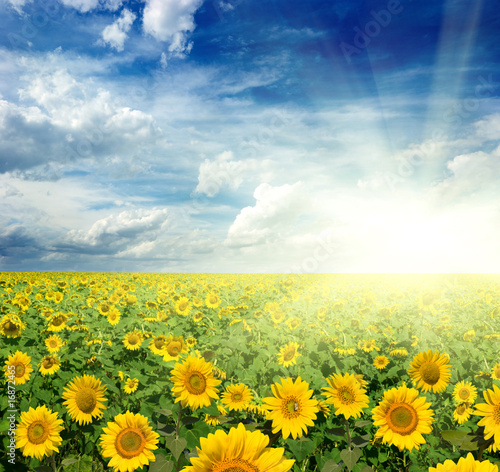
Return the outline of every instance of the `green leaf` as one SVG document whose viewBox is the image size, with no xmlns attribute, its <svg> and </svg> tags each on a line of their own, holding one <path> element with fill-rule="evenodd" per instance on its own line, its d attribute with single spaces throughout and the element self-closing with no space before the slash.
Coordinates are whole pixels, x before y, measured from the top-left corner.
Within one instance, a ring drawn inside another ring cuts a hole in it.
<svg viewBox="0 0 500 472">
<path fill-rule="evenodd" d="M 361 451 L 359 448 L 355 448 L 351 450 L 347 449 L 343 450 L 340 454 L 341 458 L 350 472 L 352 470 L 357 462 L 361 456 Z"/>
<path fill-rule="evenodd" d="M 307 457 L 312 454 L 316 447 L 315 442 L 310 440 L 311 439 L 303 438 L 299 440 L 295 440 L 289 439 L 286 441 L 290 449 L 296 458 L 297 462 L 301 462 Z"/>
<path fill-rule="evenodd" d="M 173 462 L 166 459 L 164 455 L 158 453 L 155 457 L 155 462 L 152 462 L 149 467 L 149 472 L 171 472 L 174 466 Z"/>
<path fill-rule="evenodd" d="M 47 466 L 42 466 L 44 465 L 36 467 L 35 466 L 34 471 L 37 472 L 53 472 L 53 469 Z"/>
<path fill-rule="evenodd" d="M 372 423 L 372 422 L 368 420 L 359 420 L 355 422 L 355 427 L 357 428 L 361 428 L 367 425 L 373 424 Z"/>
<path fill-rule="evenodd" d="M 342 469 L 342 465 L 337 464 L 335 460 L 331 459 L 325 463 L 325 464 L 321 470 L 321 472 L 340 472 Z"/>
<path fill-rule="evenodd" d="M 166 439 L 166 444 L 168 448 L 172 453 L 173 457 L 174 455 L 175 460 L 178 460 L 181 454 L 186 447 L 187 443 L 186 439 L 181 437 L 177 439 L 171 436 L 167 436 Z"/>
<path fill-rule="evenodd" d="M 475 434 L 471 434 L 464 431 L 454 430 L 445 430 L 441 432 L 441 436 L 447 441 L 457 446 L 462 450 L 469 451 L 473 451 L 478 449 L 479 447 L 478 443 L 474 441 Z"/>
<path fill-rule="evenodd" d="M 61 465 L 66 466 L 71 465 L 71 464 L 79 462 L 79 459 L 73 458 L 67 458 L 62 461 Z"/>
<path fill-rule="evenodd" d="M 368 434 L 365 435 L 359 436 L 353 438 L 352 441 L 353 444 L 358 447 L 363 447 L 370 443 L 370 435 Z"/>
</svg>

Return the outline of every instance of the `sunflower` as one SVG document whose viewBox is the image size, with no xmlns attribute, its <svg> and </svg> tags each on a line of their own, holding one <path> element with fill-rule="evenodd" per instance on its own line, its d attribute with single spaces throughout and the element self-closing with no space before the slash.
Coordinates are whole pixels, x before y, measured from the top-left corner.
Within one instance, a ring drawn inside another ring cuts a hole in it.
<svg viewBox="0 0 500 472">
<path fill-rule="evenodd" d="M 180 297 L 177 301 L 175 305 L 175 309 L 178 314 L 185 316 L 189 315 L 189 313 L 191 310 L 191 303 L 187 297 Z"/>
<path fill-rule="evenodd" d="M 26 326 L 20 319 L 17 315 L 10 314 L 3 316 L 0 322 L 0 332 L 3 336 L 15 338 L 19 337 L 22 332 L 26 327 Z"/>
<path fill-rule="evenodd" d="M 239 423 L 237 428 L 232 427 L 228 433 L 218 429 L 214 434 L 209 434 L 207 438 L 200 438 L 200 448 L 197 447 L 197 456 L 190 459 L 192 465 L 185 467 L 184 472 L 210 472 L 214 471 L 261 472 L 286 472 L 291 469 L 295 461 L 283 457 L 284 448 L 268 448 L 269 437 L 258 431 L 251 432 L 246 430 L 243 424 Z"/>
<path fill-rule="evenodd" d="M 302 323 L 302 321 L 300 318 L 296 317 L 293 318 L 289 319 L 284 323 L 288 326 L 288 327 L 290 330 L 294 330 L 299 327 Z"/>
<path fill-rule="evenodd" d="M 188 346 L 186 345 L 182 336 L 168 336 L 166 339 L 163 355 L 163 360 L 165 361 L 178 360 L 180 355 L 188 352 Z"/>
<path fill-rule="evenodd" d="M 14 382 L 16 386 L 24 384 L 30 379 L 31 373 L 33 370 L 31 363 L 31 358 L 26 354 L 18 350 L 13 354 L 10 355 L 5 363 L 4 369 L 5 371 L 5 377 L 9 380 Z"/>
<path fill-rule="evenodd" d="M 493 367 L 491 372 L 491 376 L 493 379 L 500 380 L 500 362 Z"/>
<path fill-rule="evenodd" d="M 462 424 L 468 420 L 473 412 L 472 408 L 471 408 L 469 403 L 465 402 L 457 405 L 453 413 L 453 419 L 460 424 Z"/>
<path fill-rule="evenodd" d="M 123 341 L 124 344 L 127 350 L 138 350 L 140 347 L 144 339 L 142 333 L 137 331 L 132 331 L 134 332 L 127 333 L 124 338 Z"/>
<path fill-rule="evenodd" d="M 197 323 L 198 323 L 203 319 L 204 315 L 200 310 L 193 315 L 193 321 Z"/>
<path fill-rule="evenodd" d="M 62 397 L 67 401 L 62 402 L 67 408 L 72 420 L 76 421 L 80 424 L 87 424 L 92 422 L 94 417 L 98 418 L 102 417 L 102 409 L 106 408 L 102 402 L 107 401 L 104 397 L 106 387 L 101 384 L 101 381 L 93 376 L 84 375 L 73 379 L 64 390 Z"/>
<path fill-rule="evenodd" d="M 267 397 L 263 399 L 264 407 L 268 412 L 265 419 L 272 420 L 272 432 L 275 433 L 281 430 L 282 434 L 285 439 L 291 435 L 294 439 L 303 435 L 303 430 L 307 435 L 307 426 L 313 426 L 316 415 L 319 409 L 317 400 L 311 398 L 313 391 L 308 389 L 310 384 L 298 377 L 295 382 L 289 377 L 286 379 L 281 379 L 281 384 L 276 383 L 271 386 L 274 397 Z"/>
<path fill-rule="evenodd" d="M 276 311 L 271 314 L 271 320 L 276 324 L 278 324 L 282 322 L 285 318 L 285 312 L 280 310 L 278 311 Z"/>
<path fill-rule="evenodd" d="M 383 356 L 378 356 L 374 359 L 373 364 L 377 369 L 381 370 L 385 368 L 388 364 L 389 363 L 389 359 L 386 356 L 382 355 Z"/>
<path fill-rule="evenodd" d="M 128 378 L 123 387 L 125 393 L 130 394 L 134 392 L 138 389 L 139 381 L 137 378 Z"/>
<path fill-rule="evenodd" d="M 395 357 L 404 357 L 408 356 L 408 353 L 406 349 L 404 348 L 395 348 L 397 349 L 393 349 L 389 354 L 390 356 Z"/>
<path fill-rule="evenodd" d="M 404 385 L 398 388 L 393 388 L 388 391 L 384 392 L 384 396 L 379 406 L 373 408 L 372 412 L 374 425 L 379 427 L 373 438 L 382 438 L 382 442 L 389 445 L 393 444 L 398 447 L 401 452 L 405 448 L 410 451 L 414 448 L 419 449 L 420 445 L 426 443 L 421 434 L 429 434 L 432 430 L 431 424 L 433 421 L 433 411 L 429 409 L 430 403 L 427 403 L 425 397 L 418 397 L 419 391 L 413 388 L 408 388 Z"/>
<path fill-rule="evenodd" d="M 483 394 L 486 403 L 476 404 L 474 414 L 476 415 L 485 417 L 478 422 L 478 426 L 484 426 L 484 435 L 485 439 L 489 439 L 494 436 L 494 443 L 497 448 L 500 447 L 500 389 L 497 385 L 493 385 L 493 390 L 487 389 Z"/>
<path fill-rule="evenodd" d="M 222 403 L 230 409 L 228 410 L 242 410 L 246 409 L 248 405 L 253 399 L 253 395 L 248 387 L 242 383 L 235 385 L 228 385 L 226 388 L 226 392 L 222 393 Z"/>
<path fill-rule="evenodd" d="M 116 307 L 112 307 L 109 311 L 107 315 L 107 320 L 112 326 L 116 326 L 119 322 L 121 317 L 121 313 L 120 312 Z"/>
<path fill-rule="evenodd" d="M 453 394 L 454 396 L 454 400 L 456 404 L 460 404 L 465 402 L 471 405 L 474 403 L 477 397 L 477 391 L 476 387 L 469 382 L 461 381 L 455 386 Z"/>
<path fill-rule="evenodd" d="M 212 364 L 205 361 L 204 359 L 193 356 L 189 356 L 183 363 L 176 363 L 174 368 L 171 372 L 172 376 L 170 379 L 174 384 L 172 388 L 173 395 L 176 397 L 175 403 L 180 402 L 183 407 L 190 406 L 193 410 L 210 405 L 213 399 L 218 399 L 218 389 L 215 387 L 220 384 L 220 380 L 215 379 L 212 370 Z"/>
<path fill-rule="evenodd" d="M 213 293 L 209 293 L 211 294 L 208 294 L 205 300 L 205 303 L 208 308 L 218 308 L 221 302 L 220 298 L 217 294 Z"/>
<path fill-rule="evenodd" d="M 284 367 L 287 367 L 291 365 L 296 364 L 297 358 L 302 355 L 298 352 L 299 344 L 295 342 L 288 342 L 285 346 L 281 348 L 280 352 L 278 355 L 278 363 Z"/>
<path fill-rule="evenodd" d="M 219 412 L 219 416 L 205 415 L 204 422 L 211 426 L 216 426 L 220 424 L 220 416 L 225 416 L 227 415 L 227 411 L 221 405 L 217 405 L 218 410 Z"/>
<path fill-rule="evenodd" d="M 334 405 L 336 415 L 343 414 L 346 420 L 351 417 L 358 418 L 362 413 L 363 408 L 368 407 L 368 397 L 365 390 L 353 374 L 346 373 L 344 376 L 333 374 L 326 379 L 330 387 L 322 387 L 325 391 L 324 395 L 327 396 L 326 402 Z"/>
<path fill-rule="evenodd" d="M 42 375 L 51 375 L 58 371 L 60 367 L 61 361 L 55 356 L 46 356 L 39 362 L 39 370 Z"/>
<path fill-rule="evenodd" d="M 154 354 L 162 356 L 165 354 L 165 349 L 167 337 L 164 335 L 158 335 L 160 336 L 153 337 L 153 338 L 150 342 L 148 347 Z"/>
<path fill-rule="evenodd" d="M 197 342 L 196 338 L 192 337 L 189 337 L 185 339 L 185 342 L 188 347 L 189 348 L 190 348 L 194 347 L 197 343 Z"/>
<path fill-rule="evenodd" d="M 51 353 L 57 353 L 65 343 L 64 342 L 59 336 L 55 335 L 51 335 L 45 340 L 45 344 L 50 354 Z"/>
<path fill-rule="evenodd" d="M 430 390 L 437 393 L 444 391 L 450 380 L 450 369 L 449 358 L 447 354 L 442 354 L 437 351 L 428 350 L 427 352 L 422 352 L 415 356 L 410 364 L 410 368 L 408 373 L 412 379 L 413 383 L 417 388 L 421 388 L 424 393 Z"/>
<path fill-rule="evenodd" d="M 47 330 L 50 331 L 56 332 L 64 330 L 66 328 L 66 324 L 69 318 L 70 317 L 66 314 L 62 313 L 58 313 L 58 314 L 52 316 L 49 322 L 49 324 Z"/>
<path fill-rule="evenodd" d="M 100 445 L 102 449 L 102 457 L 111 459 L 108 464 L 108 467 L 113 467 L 113 472 L 130 472 L 149 464 L 155 461 L 155 457 L 152 451 L 157 449 L 157 444 L 159 439 L 159 435 L 153 431 L 148 422 L 148 418 L 139 414 L 133 414 L 127 410 L 125 414 L 119 414 L 114 418 L 114 422 L 108 422 L 107 427 L 103 427 L 103 433 L 100 437 Z"/>
<path fill-rule="evenodd" d="M 456 463 L 449 459 L 445 460 L 443 464 L 439 464 L 435 467 L 429 467 L 429 472 L 498 472 L 498 466 L 493 464 L 489 460 L 479 461 L 474 459 L 473 455 L 469 452 L 466 458 L 461 457 Z"/>
<path fill-rule="evenodd" d="M 20 421 L 15 432 L 16 440 L 16 448 L 20 449 L 23 455 L 29 457 L 34 457 L 37 459 L 41 459 L 46 456 L 51 456 L 54 451 L 59 453 L 58 446 L 62 443 L 62 439 L 59 433 L 64 429 L 61 425 L 63 420 L 58 419 L 58 415 L 50 410 L 49 411 L 45 405 L 34 408 L 30 407 L 27 412 L 21 412 Z"/>
</svg>

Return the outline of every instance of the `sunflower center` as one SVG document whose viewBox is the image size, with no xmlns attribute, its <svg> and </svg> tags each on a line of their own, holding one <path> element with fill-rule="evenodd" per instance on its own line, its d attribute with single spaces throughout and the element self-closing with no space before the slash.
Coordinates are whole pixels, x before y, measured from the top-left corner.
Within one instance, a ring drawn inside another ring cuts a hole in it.
<svg viewBox="0 0 500 472">
<path fill-rule="evenodd" d="M 156 339 L 154 342 L 155 347 L 159 349 L 161 349 L 165 344 L 165 340 L 163 339 Z"/>
<path fill-rule="evenodd" d="M 243 396 L 239 393 L 237 393 L 232 395 L 232 400 L 235 401 L 241 401 L 242 397 Z"/>
<path fill-rule="evenodd" d="M 293 348 L 285 352 L 283 356 L 284 361 L 289 361 L 294 358 L 295 353 L 295 349 Z"/>
<path fill-rule="evenodd" d="M 468 399 L 470 397 L 470 393 L 468 389 L 464 388 L 459 391 L 459 397 L 464 400 Z"/>
<path fill-rule="evenodd" d="M 90 388 L 84 388 L 79 390 L 75 398 L 76 403 L 79 409 L 84 413 L 89 414 L 93 412 L 97 404 L 97 398 L 96 394 L 94 390 Z"/>
<path fill-rule="evenodd" d="M 182 347 L 180 342 L 174 341 L 176 342 L 170 342 L 167 348 L 167 352 L 172 356 L 177 356 L 181 350 L 181 346 Z"/>
<path fill-rule="evenodd" d="M 28 428 L 27 432 L 28 440 L 33 444 L 38 444 L 42 443 L 46 440 L 49 435 L 49 431 L 42 422 L 33 422 Z"/>
<path fill-rule="evenodd" d="M 341 402 L 345 404 L 350 404 L 354 402 L 355 398 L 355 393 L 351 388 L 347 387 L 340 387 L 338 390 L 338 397 Z"/>
<path fill-rule="evenodd" d="M 140 430 L 136 429 L 128 428 L 119 433 L 116 438 L 115 442 L 115 446 L 118 453 L 123 457 L 127 458 L 132 458 L 142 453 L 145 447 L 145 439 Z"/>
<path fill-rule="evenodd" d="M 206 389 L 206 379 L 201 373 L 197 372 L 193 372 L 189 377 L 188 381 L 186 385 L 187 390 L 192 394 L 198 395 L 204 393 Z"/>
<path fill-rule="evenodd" d="M 131 345 L 135 345 L 139 343 L 140 341 L 140 337 L 136 334 L 131 334 L 128 339 L 128 343 Z"/>
<path fill-rule="evenodd" d="M 440 370 L 438 366 L 434 363 L 426 363 L 421 366 L 419 371 L 421 376 L 422 380 L 428 384 L 433 385 L 439 381 L 440 377 Z"/>
<path fill-rule="evenodd" d="M 56 316 L 52 321 L 52 325 L 58 327 L 56 326 L 60 326 L 65 323 L 65 318 L 61 316 Z"/>
<path fill-rule="evenodd" d="M 48 357 L 43 360 L 42 365 L 45 369 L 49 369 L 53 367 L 55 362 L 53 357 Z"/>
<path fill-rule="evenodd" d="M 52 340 L 49 341 L 49 346 L 52 348 L 56 348 L 58 344 L 57 341 L 52 339 Z"/>
<path fill-rule="evenodd" d="M 417 413 L 413 407 L 407 404 L 393 404 L 387 414 L 387 422 L 390 429 L 396 433 L 403 435 L 407 435 L 412 433 L 416 429 L 418 421 L 418 417 Z"/>
<path fill-rule="evenodd" d="M 18 377 L 23 377 L 24 374 L 26 370 L 26 368 L 24 364 L 17 364 L 15 367 L 15 376 Z"/>
<path fill-rule="evenodd" d="M 7 322 L 4 326 L 4 331 L 9 334 L 11 334 L 16 333 L 18 329 L 18 325 L 15 323 L 11 321 L 7 321 Z"/>
<path fill-rule="evenodd" d="M 260 472 L 260 469 L 254 465 L 243 459 L 236 458 L 234 459 L 227 459 L 223 461 L 218 463 L 213 467 L 212 472 Z"/>
<path fill-rule="evenodd" d="M 467 405 L 465 404 L 460 404 L 456 409 L 457 414 L 459 415 L 463 415 L 465 412 L 467 408 Z"/>
<path fill-rule="evenodd" d="M 179 303 L 178 307 L 180 311 L 182 311 L 186 310 L 186 309 L 188 305 L 186 301 L 183 301 Z"/>
<path fill-rule="evenodd" d="M 495 424 L 500 425 L 500 405 L 497 405 L 493 407 L 492 413 L 492 417 Z"/>
<path fill-rule="evenodd" d="M 293 418 L 300 416 L 300 403 L 298 399 L 294 396 L 290 396 L 283 400 L 282 405 L 282 413 L 284 417 L 288 419 Z"/>
</svg>

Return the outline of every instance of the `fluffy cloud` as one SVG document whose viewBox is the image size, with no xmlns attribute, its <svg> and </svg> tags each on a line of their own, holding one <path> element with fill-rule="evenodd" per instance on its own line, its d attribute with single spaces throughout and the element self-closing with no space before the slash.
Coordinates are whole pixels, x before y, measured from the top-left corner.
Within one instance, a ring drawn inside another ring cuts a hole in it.
<svg viewBox="0 0 500 472">
<path fill-rule="evenodd" d="M 74 8 L 83 13 L 91 11 L 99 7 L 101 9 L 115 11 L 123 4 L 123 0 L 60 0 L 65 6 Z"/>
<path fill-rule="evenodd" d="M 146 0 L 143 16 L 143 26 L 146 33 L 150 34 L 158 40 L 169 42 L 169 52 L 173 55 L 182 55 L 191 49 L 193 43 L 188 43 L 188 34 L 194 31 L 196 26 L 194 22 L 194 14 L 202 4 L 204 0 Z"/>
<path fill-rule="evenodd" d="M 485 118 L 474 123 L 477 135 L 482 138 L 486 140 L 498 140 L 500 136 L 500 113 L 489 115 L 485 117 Z"/>
<path fill-rule="evenodd" d="M 62 247 L 72 248 L 75 252 L 101 254 L 115 254 L 129 250 L 134 247 L 141 247 L 146 248 L 151 245 L 166 228 L 168 224 L 168 210 L 164 208 L 155 208 L 150 210 L 140 209 L 128 210 L 96 221 L 88 231 L 74 230 L 69 231 Z"/>
<path fill-rule="evenodd" d="M 260 184 L 256 189 L 253 195 L 256 200 L 256 205 L 243 208 L 229 229 L 225 245 L 231 247 L 239 247 L 263 244 L 283 237 L 289 233 L 295 222 L 307 205 L 307 197 L 300 181 L 292 185 L 287 184 L 278 187 L 274 187 L 266 183 Z"/>
<path fill-rule="evenodd" d="M 230 151 L 225 151 L 216 157 L 213 161 L 206 159 L 200 166 L 199 171 L 198 184 L 194 192 L 206 194 L 208 197 L 212 197 L 218 193 L 224 184 L 234 190 L 238 188 L 249 173 L 259 168 L 261 170 L 268 166 L 269 161 L 264 160 L 259 163 L 256 159 L 250 159 L 243 161 L 233 161 L 234 154 Z"/>
<path fill-rule="evenodd" d="M 124 9 L 118 19 L 112 24 L 108 26 L 103 30 L 102 35 L 103 41 L 118 51 L 123 51 L 124 47 L 124 43 L 127 38 L 127 34 L 136 18 L 136 15 L 129 10 Z"/>
</svg>

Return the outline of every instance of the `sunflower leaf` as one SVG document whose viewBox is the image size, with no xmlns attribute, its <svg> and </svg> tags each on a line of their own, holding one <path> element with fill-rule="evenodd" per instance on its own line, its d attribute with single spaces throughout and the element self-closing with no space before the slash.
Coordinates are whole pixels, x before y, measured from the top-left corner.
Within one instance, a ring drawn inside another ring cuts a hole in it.
<svg viewBox="0 0 500 472">
<path fill-rule="evenodd" d="M 342 450 L 340 454 L 341 458 L 347 467 L 349 471 L 353 471 L 352 470 L 357 462 L 361 456 L 361 451 L 359 448 L 355 448 L 351 450 L 347 449 Z"/>
<path fill-rule="evenodd" d="M 186 439 L 181 437 L 176 439 L 174 437 L 170 436 L 166 436 L 166 444 L 168 448 L 171 452 L 175 460 L 179 460 L 178 459 L 187 445 L 187 443 Z"/>
<path fill-rule="evenodd" d="M 339 472 L 341 471 L 343 466 L 339 464 L 337 464 L 335 460 L 331 459 L 326 462 L 321 470 L 321 472 Z"/>
<path fill-rule="evenodd" d="M 149 468 L 149 472 L 171 472 L 174 466 L 174 465 L 173 461 L 170 461 L 166 459 L 164 455 L 158 453 L 155 457 L 156 460 L 150 464 Z"/>
</svg>

